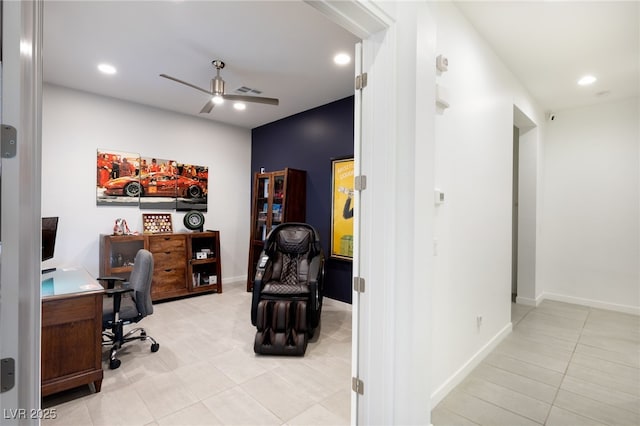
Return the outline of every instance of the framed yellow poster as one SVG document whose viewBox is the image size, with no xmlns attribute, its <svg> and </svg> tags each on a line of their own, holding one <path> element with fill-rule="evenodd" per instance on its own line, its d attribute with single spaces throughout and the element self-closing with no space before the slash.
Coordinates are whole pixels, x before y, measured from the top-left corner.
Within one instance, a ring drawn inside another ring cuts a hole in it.
<svg viewBox="0 0 640 426">
<path fill-rule="evenodd" d="M 353 202 L 354 180 L 354 158 L 349 158 L 335 159 L 331 161 L 332 173 L 332 182 L 331 239 L 331 250 L 330 257 L 339 259 L 352 260 L 353 256 Z"/>
</svg>

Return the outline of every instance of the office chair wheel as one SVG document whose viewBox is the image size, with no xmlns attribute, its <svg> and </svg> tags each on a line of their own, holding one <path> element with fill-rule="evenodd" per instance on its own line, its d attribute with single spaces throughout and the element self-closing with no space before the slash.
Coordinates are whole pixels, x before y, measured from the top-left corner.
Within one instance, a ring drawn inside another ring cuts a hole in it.
<svg viewBox="0 0 640 426">
<path fill-rule="evenodd" d="M 151 346 L 151 352 L 157 352 L 159 349 L 159 344 L 157 343 L 153 343 Z"/>
<path fill-rule="evenodd" d="M 118 359 L 111 359 L 109 363 L 109 368 L 112 369 L 116 369 L 120 367 L 121 363 L 122 362 Z"/>
</svg>

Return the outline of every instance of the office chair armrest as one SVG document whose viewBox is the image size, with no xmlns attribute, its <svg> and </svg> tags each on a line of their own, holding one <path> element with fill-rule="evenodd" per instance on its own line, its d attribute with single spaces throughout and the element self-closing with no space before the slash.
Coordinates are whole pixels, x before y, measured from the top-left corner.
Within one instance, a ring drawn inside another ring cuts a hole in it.
<svg viewBox="0 0 640 426">
<path fill-rule="evenodd" d="M 108 295 L 124 294 L 125 293 L 134 291 L 134 289 L 130 287 L 121 287 L 117 288 L 111 289 L 106 289 L 104 293 Z"/>
<path fill-rule="evenodd" d="M 122 282 L 126 281 L 126 279 L 121 277 L 113 276 L 110 276 L 106 277 L 101 277 L 95 278 L 99 281 L 106 281 L 107 283 L 107 289 L 112 289 L 115 287 L 115 283 L 118 282 Z"/>
<path fill-rule="evenodd" d="M 116 288 L 114 289 L 109 289 L 105 290 L 105 294 L 109 296 L 113 296 L 113 304 L 114 308 L 113 310 L 114 314 L 119 312 L 120 310 L 122 295 L 129 292 L 133 292 L 135 290 L 132 288 Z"/>
</svg>

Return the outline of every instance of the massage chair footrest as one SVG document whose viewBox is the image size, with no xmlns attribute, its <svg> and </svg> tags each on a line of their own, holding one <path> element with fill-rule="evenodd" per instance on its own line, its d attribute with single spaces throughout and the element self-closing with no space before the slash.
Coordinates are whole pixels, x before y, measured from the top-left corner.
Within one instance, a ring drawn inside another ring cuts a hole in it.
<svg viewBox="0 0 640 426">
<path fill-rule="evenodd" d="M 256 325 L 258 330 L 256 334 L 254 345 L 254 352 L 259 354 L 280 355 L 304 355 L 307 344 L 307 301 L 275 300 L 263 300 L 258 304 Z"/>
</svg>

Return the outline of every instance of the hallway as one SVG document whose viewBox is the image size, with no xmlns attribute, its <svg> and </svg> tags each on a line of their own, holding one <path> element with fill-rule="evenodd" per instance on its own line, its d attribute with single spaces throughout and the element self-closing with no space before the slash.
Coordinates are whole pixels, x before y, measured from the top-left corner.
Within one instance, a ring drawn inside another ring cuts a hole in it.
<svg viewBox="0 0 640 426">
<path fill-rule="evenodd" d="M 451 425 L 636 425 L 640 424 L 640 317 L 632 315 L 546 300 L 536 308 L 512 304 L 513 332 L 458 386 L 432 411 L 432 422 L 434 426 Z"/>
</svg>

